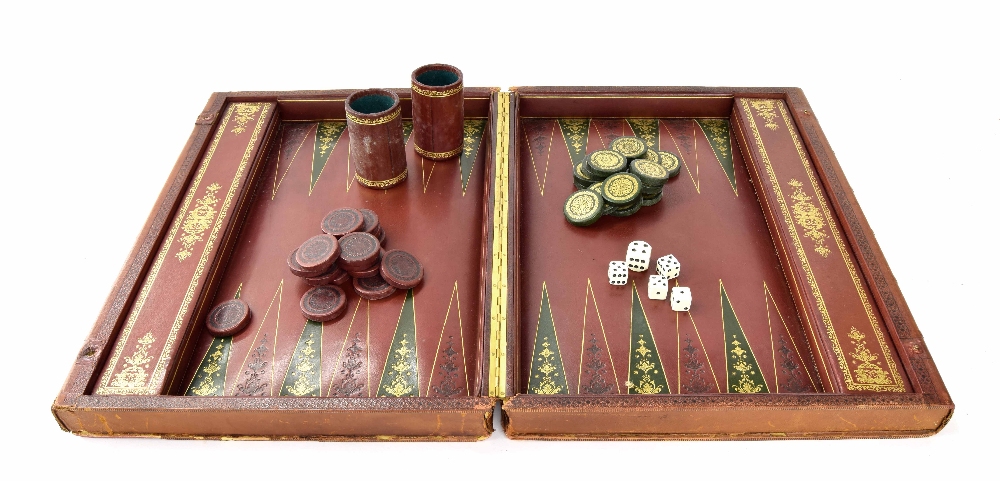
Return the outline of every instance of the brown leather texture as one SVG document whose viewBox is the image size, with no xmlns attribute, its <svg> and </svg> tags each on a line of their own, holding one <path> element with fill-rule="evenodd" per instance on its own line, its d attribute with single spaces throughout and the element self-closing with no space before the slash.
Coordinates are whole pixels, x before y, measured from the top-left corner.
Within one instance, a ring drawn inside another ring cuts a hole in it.
<svg viewBox="0 0 1000 481">
<path fill-rule="evenodd" d="M 404 145 L 401 111 L 398 94 L 382 89 L 368 89 L 353 93 L 345 102 L 347 114 L 347 127 L 350 133 L 351 157 L 355 166 L 355 180 L 364 187 L 379 189 L 387 189 L 399 184 L 407 174 L 407 163 Z M 363 97 L 382 94 L 394 100 L 392 106 L 380 112 L 361 112 L 352 108 L 352 103 Z"/>
<path fill-rule="evenodd" d="M 429 160 L 447 160 L 457 157 L 463 143 L 463 126 L 464 112 L 462 71 L 452 66 L 443 64 L 429 64 L 414 70 L 411 76 L 413 108 L 414 143 L 416 151 Z M 452 83 L 431 85 L 420 81 L 421 75 L 429 71 L 446 72 L 454 74 L 457 80 Z"/>
</svg>

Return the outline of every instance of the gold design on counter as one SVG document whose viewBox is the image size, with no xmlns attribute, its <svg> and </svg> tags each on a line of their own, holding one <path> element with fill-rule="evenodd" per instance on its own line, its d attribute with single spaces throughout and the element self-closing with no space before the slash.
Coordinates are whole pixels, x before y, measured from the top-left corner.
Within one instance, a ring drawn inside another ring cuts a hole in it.
<svg viewBox="0 0 1000 481">
<path fill-rule="evenodd" d="M 603 189 L 613 200 L 622 201 L 628 200 L 631 197 L 639 190 L 639 184 L 633 176 L 619 175 L 605 180 L 603 185 Z"/>
<path fill-rule="evenodd" d="M 613 140 L 609 148 L 612 150 L 627 156 L 631 156 L 637 154 L 643 150 L 642 141 L 635 138 L 625 137 L 620 137 Z"/>
<path fill-rule="evenodd" d="M 239 135 L 246 131 L 246 125 L 253 120 L 255 115 L 261 108 L 261 104 L 247 103 L 240 103 L 235 105 L 235 115 L 234 120 L 237 126 L 230 131 L 236 135 Z"/>
<path fill-rule="evenodd" d="M 410 344 L 407 338 L 407 334 L 403 333 L 403 339 L 399 342 L 400 347 L 395 350 L 394 355 L 395 359 L 391 367 L 394 377 L 388 384 L 382 386 L 385 391 L 395 397 L 400 397 L 412 393 L 415 387 L 409 383 L 409 379 L 412 375 L 412 367 L 409 354 L 414 351 L 406 345 Z"/>
<path fill-rule="evenodd" d="M 387 123 L 399 117 L 401 109 L 397 107 L 394 111 L 384 116 L 370 119 L 358 117 L 348 112 L 346 115 L 347 119 L 357 124 L 372 126 Z"/>
<path fill-rule="evenodd" d="M 204 233 L 211 225 L 217 213 L 215 207 L 219 200 L 215 195 L 221 187 L 218 183 L 213 183 L 206 188 L 206 194 L 200 199 L 196 201 L 197 206 L 189 212 L 181 227 L 185 234 L 177 238 L 183 248 L 174 255 L 179 261 L 183 261 L 192 255 L 191 249 L 198 242 L 202 241 Z"/>
<path fill-rule="evenodd" d="M 775 121 L 777 116 L 775 109 L 776 102 L 772 99 L 756 99 L 750 101 L 750 105 L 765 122 L 764 126 L 773 131 L 776 130 L 778 126 Z"/>
<path fill-rule="evenodd" d="M 402 173 L 391 179 L 379 181 L 369 180 L 362 177 L 357 173 L 355 173 L 355 178 L 364 185 L 375 188 L 385 188 L 390 187 L 404 180 L 407 176 L 407 170 L 404 170 Z"/>
<path fill-rule="evenodd" d="M 564 209 L 564 213 L 569 220 L 577 222 L 586 222 L 589 220 L 593 220 L 595 216 L 601 208 L 600 193 L 587 189 L 575 192 L 571 195 Z"/>
<path fill-rule="evenodd" d="M 453 150 L 446 152 L 434 152 L 428 151 L 419 147 L 418 145 L 414 144 L 414 150 L 420 155 L 426 158 L 431 159 L 446 159 L 454 157 L 461 153 L 463 149 L 462 145 Z"/>
<path fill-rule="evenodd" d="M 138 340 L 135 350 L 131 356 L 124 358 L 125 364 L 125 368 L 114 376 L 114 380 L 110 383 L 112 387 L 127 390 L 144 387 L 148 376 L 146 370 L 149 366 L 152 357 L 149 353 L 149 347 L 156 340 L 151 332 L 147 332 L 143 337 Z"/>
<path fill-rule="evenodd" d="M 791 206 L 793 214 L 799 226 L 803 228 L 805 236 L 813 240 L 815 246 L 813 250 L 825 258 L 832 252 L 825 245 L 825 241 L 828 236 L 824 231 L 825 225 L 823 219 L 822 212 L 811 202 L 812 198 L 805 193 L 802 188 L 803 184 L 795 178 L 787 183 L 795 190 L 788 196 L 794 201 Z"/>
<path fill-rule="evenodd" d="M 463 87 L 462 85 L 449 89 L 443 91 L 439 91 L 424 89 L 415 84 L 411 84 L 411 88 L 413 92 L 423 96 L 439 98 L 448 97 L 463 91 Z"/>
<path fill-rule="evenodd" d="M 890 385 L 894 382 L 889 378 L 888 373 L 877 364 L 878 356 L 870 352 L 866 345 L 865 335 L 852 326 L 848 336 L 852 339 L 851 343 L 855 345 L 855 351 L 849 355 L 855 360 L 856 365 L 854 374 L 858 382 L 868 384 Z"/>
</svg>

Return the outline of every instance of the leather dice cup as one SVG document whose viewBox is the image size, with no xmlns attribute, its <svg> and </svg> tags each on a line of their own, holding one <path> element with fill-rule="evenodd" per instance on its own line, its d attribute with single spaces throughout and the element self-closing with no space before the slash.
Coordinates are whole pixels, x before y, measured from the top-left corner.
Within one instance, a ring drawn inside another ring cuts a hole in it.
<svg viewBox="0 0 1000 481">
<path fill-rule="evenodd" d="M 398 95 L 390 91 L 382 89 L 368 89 L 352 93 L 346 100 L 347 124 L 350 140 L 351 155 L 356 169 L 355 180 L 363 186 L 378 189 L 387 189 L 404 180 L 407 175 L 406 161 L 403 138 L 400 101 Z"/>
<path fill-rule="evenodd" d="M 453 66 L 444 64 L 431 64 L 416 68 L 411 76 L 413 128 L 414 148 L 416 153 L 429 160 L 439 161 L 455 158 L 461 153 L 463 144 L 464 101 L 462 72 Z"/>
</svg>

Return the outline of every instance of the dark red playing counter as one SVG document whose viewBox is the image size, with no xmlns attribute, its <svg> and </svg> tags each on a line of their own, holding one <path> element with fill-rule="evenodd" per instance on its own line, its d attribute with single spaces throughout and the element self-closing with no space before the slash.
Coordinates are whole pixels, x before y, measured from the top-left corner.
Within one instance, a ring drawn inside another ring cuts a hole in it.
<svg viewBox="0 0 1000 481">
<path fill-rule="evenodd" d="M 352 208 L 340 208 L 332 211 L 325 216 L 321 223 L 321 231 L 339 238 L 349 233 L 360 231 L 365 223 L 365 218 L 361 212 Z"/>
<path fill-rule="evenodd" d="M 319 322 L 327 322 L 335 319 L 346 311 L 346 295 L 341 287 L 326 285 L 312 288 L 303 295 L 300 302 L 300 308 L 303 314 L 307 319 Z"/>
<path fill-rule="evenodd" d="M 241 331 L 249 325 L 251 314 L 249 306 L 246 302 L 238 299 L 233 299 L 222 303 L 213 308 L 209 313 L 206 319 L 206 326 L 207 330 L 217 337 L 223 337 L 235 335 Z"/>
<path fill-rule="evenodd" d="M 323 273 L 314 277 L 310 277 L 304 278 L 305 282 L 310 285 L 315 286 L 327 285 L 332 283 L 341 276 L 345 274 L 345 271 L 335 264 Z"/>
<path fill-rule="evenodd" d="M 287 260 L 287 264 L 291 272 L 296 276 L 305 278 L 317 276 L 323 273 L 323 269 L 307 269 L 300 265 L 296 259 L 298 248 L 297 248 L 291 252 Z"/>
<path fill-rule="evenodd" d="M 321 234 L 312 237 L 304 242 L 297 250 L 295 256 L 295 260 L 304 270 L 309 271 L 317 270 L 320 272 L 324 272 L 328 270 L 340 256 L 341 248 L 336 237 L 326 234 Z"/>
<path fill-rule="evenodd" d="M 378 236 L 377 231 L 381 231 L 381 228 L 377 214 L 373 211 L 369 209 L 360 209 L 359 211 L 362 215 L 364 219 L 364 223 L 361 229 L 361 231 Z"/>
<path fill-rule="evenodd" d="M 408 289 L 416 287 L 421 282 L 423 275 L 423 267 L 412 254 L 401 250 L 389 250 L 383 257 L 380 272 L 386 282 L 399 289 Z"/>
<path fill-rule="evenodd" d="M 339 262 L 342 268 L 346 270 L 362 270 L 370 267 L 377 262 L 380 248 L 380 244 L 377 238 L 371 234 L 360 232 L 355 232 L 346 235 L 340 239 L 341 252 Z"/>
<path fill-rule="evenodd" d="M 355 278 L 353 281 L 354 288 L 360 297 L 370 300 L 377 300 L 385 298 L 393 294 L 397 289 L 385 281 L 379 274 L 365 278 Z"/>
</svg>

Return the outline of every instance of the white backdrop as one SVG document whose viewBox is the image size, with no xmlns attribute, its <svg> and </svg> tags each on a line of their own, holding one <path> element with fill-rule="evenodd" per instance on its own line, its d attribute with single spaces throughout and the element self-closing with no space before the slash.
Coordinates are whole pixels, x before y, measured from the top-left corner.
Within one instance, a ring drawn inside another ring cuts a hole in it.
<svg viewBox="0 0 1000 481">
<path fill-rule="evenodd" d="M 297 3 L 128 2 L 118 6 L 87 2 L 0 6 L 0 86 L 5 94 L 0 141 L 2 159 L 0 288 L 5 336 L 0 337 L 5 383 L 1 398 L 6 467 L 89 478 L 280 477 L 361 475 L 379 478 L 465 477 L 588 478 L 599 475 L 754 479 L 793 476 L 838 479 L 941 476 L 985 467 L 997 428 L 996 312 L 997 280 L 997 145 L 1000 122 L 997 8 L 954 1 L 926 8 L 915 2 L 824 5 L 704 2 L 570 2 L 511 1 L 490 4 L 413 2 L 391 5 L 375 1 Z M 914 440 L 739 442 L 514 442 L 497 432 L 485 442 L 453 444 L 171 441 L 148 439 L 84 439 L 59 431 L 48 410 L 207 98 L 212 91 L 406 87 L 411 69 L 430 62 L 448 62 L 463 69 L 466 86 L 613 85 L 793 86 L 803 88 L 872 226 L 956 404 L 956 415 L 940 435 Z"/>
</svg>

